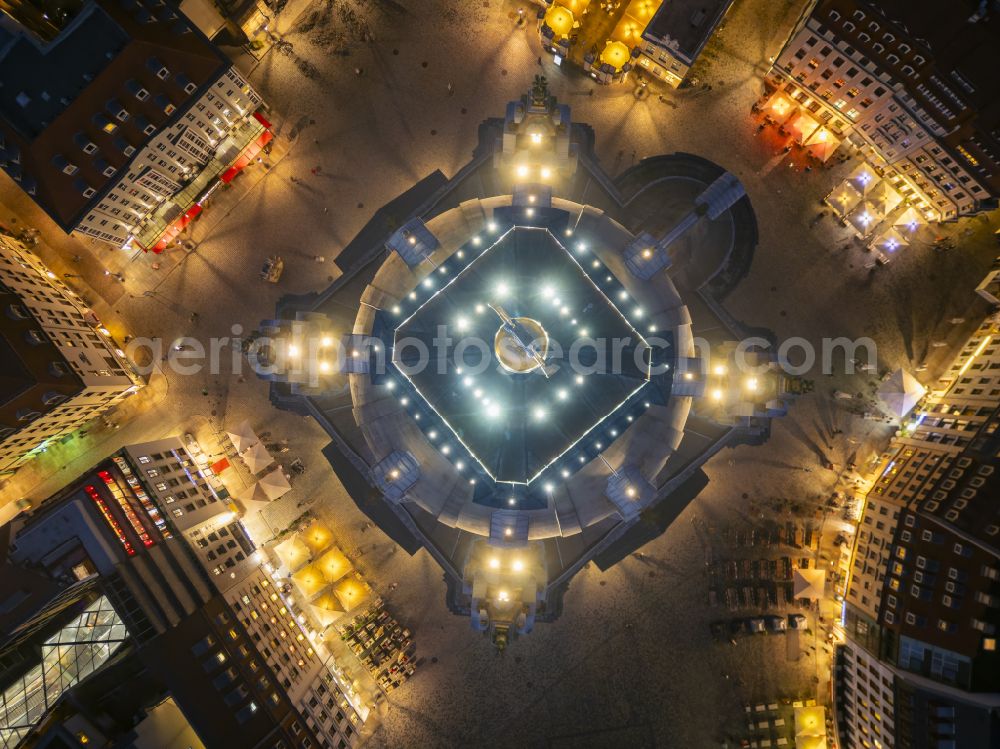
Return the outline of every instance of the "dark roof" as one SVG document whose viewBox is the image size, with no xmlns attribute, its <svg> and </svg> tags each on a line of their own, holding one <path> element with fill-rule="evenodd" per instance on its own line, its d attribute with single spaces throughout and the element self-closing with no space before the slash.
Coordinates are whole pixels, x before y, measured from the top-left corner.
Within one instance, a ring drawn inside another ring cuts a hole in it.
<svg viewBox="0 0 1000 749">
<path fill-rule="evenodd" d="M 670 46 L 671 40 L 676 43 L 674 50 L 690 64 L 697 56 L 734 0 L 668 0 L 662 3 L 644 31 L 643 37 L 660 40 Z"/>
<path fill-rule="evenodd" d="M 67 232 L 73 228 L 105 191 L 115 184 L 133 157 L 124 155 L 126 145 L 139 149 L 152 137 L 143 131 L 151 123 L 158 131 L 183 115 L 191 101 L 231 65 L 227 58 L 173 6 L 158 0 L 104 0 L 89 3 L 51 43 L 43 44 L 24 30 L 0 49 L 0 164 Z M 142 88 L 150 94 L 141 102 L 134 94 Z M 90 142 L 98 149 L 88 154 L 83 148 Z M 89 187 L 97 192 L 87 199 L 82 192 Z M 124 121 L 115 117 L 121 109 L 128 113 Z M 184 90 L 189 82 L 197 87 L 191 94 Z M 169 73 L 162 79 L 156 74 L 164 67 Z M 103 173 L 110 166 L 116 171 L 108 177 Z M 176 108 L 167 114 L 166 102 Z"/>
<path fill-rule="evenodd" d="M 47 406 L 42 400 L 49 392 L 71 398 L 83 389 L 82 381 L 41 328 L 36 320 L 21 303 L 21 298 L 0 285 L 0 428 L 9 427 L 19 430 L 31 423 L 19 417 L 27 412 L 45 413 L 59 406 L 57 401 Z M 60 364 L 64 373 L 58 374 L 52 363 Z"/>
<path fill-rule="evenodd" d="M 0 111 L 5 121 L 29 139 L 36 137 L 77 98 L 97 75 L 101 73 L 129 41 L 127 34 L 112 18 L 93 5 L 87 7 L 51 44 L 43 46 L 26 33 L 15 37 L 2 58 L 4 85 L 0 89 Z M 8 79 L 12 69 L 18 72 L 16 83 Z"/>
</svg>

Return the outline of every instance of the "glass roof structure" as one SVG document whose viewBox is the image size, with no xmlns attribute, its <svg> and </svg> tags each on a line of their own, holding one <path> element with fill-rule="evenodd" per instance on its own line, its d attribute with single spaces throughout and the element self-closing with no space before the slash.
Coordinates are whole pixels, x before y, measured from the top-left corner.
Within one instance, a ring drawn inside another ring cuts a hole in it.
<svg viewBox="0 0 1000 749">
<path fill-rule="evenodd" d="M 106 663 L 128 638 L 127 629 L 106 597 L 102 596 L 92 603 L 80 614 L 44 642 L 41 647 L 41 661 L 18 678 L 4 690 L 0 704 L 0 748 L 13 749 L 57 702 L 63 693 L 85 679 Z"/>
</svg>

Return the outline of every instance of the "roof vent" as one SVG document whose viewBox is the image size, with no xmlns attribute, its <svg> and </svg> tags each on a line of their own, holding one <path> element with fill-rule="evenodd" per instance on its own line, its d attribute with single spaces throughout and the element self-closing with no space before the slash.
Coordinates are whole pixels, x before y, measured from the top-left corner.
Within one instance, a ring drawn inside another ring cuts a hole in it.
<svg viewBox="0 0 1000 749">
<path fill-rule="evenodd" d="M 17 104 L 23 108 L 26 108 L 30 104 L 31 100 L 30 96 L 26 93 L 22 91 L 17 95 L 16 100 Z"/>
</svg>

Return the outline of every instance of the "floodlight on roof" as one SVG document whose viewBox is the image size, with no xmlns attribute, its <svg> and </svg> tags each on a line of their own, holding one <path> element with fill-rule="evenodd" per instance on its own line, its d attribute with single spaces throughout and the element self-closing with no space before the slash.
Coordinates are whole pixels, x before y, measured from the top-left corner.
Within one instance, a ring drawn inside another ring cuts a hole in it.
<svg viewBox="0 0 1000 749">
<path fill-rule="evenodd" d="M 546 180 L 552 177 L 552 173 L 551 169 L 547 167 L 543 167 L 540 171 L 541 178 Z"/>
<path fill-rule="evenodd" d="M 512 564 L 512 569 L 516 572 L 521 572 L 524 568 L 524 563 L 520 560 L 514 560 Z"/>
<path fill-rule="evenodd" d="M 584 384 L 584 379 L 583 375 L 578 375 L 575 377 L 575 381 L 577 385 L 581 385 Z"/>
<path fill-rule="evenodd" d="M 516 172 L 518 177 L 524 178 L 528 176 L 529 170 L 528 166 L 524 164 L 517 166 Z"/>
<path fill-rule="evenodd" d="M 561 389 L 557 391 L 557 397 L 561 400 L 566 400 L 568 397 L 568 391 L 565 389 Z"/>
<path fill-rule="evenodd" d="M 498 557 L 494 557 L 489 560 L 489 567 L 492 569 L 499 569 L 500 565 L 500 561 Z"/>
<path fill-rule="evenodd" d="M 495 291 L 498 297 L 504 298 L 508 295 L 510 290 L 508 284 L 502 281 L 497 284 Z"/>
</svg>

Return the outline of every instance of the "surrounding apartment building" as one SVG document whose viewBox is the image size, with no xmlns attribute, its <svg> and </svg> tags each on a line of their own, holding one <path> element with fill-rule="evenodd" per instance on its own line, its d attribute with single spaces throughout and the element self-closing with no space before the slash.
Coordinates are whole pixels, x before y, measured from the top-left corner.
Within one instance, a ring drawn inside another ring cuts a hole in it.
<svg viewBox="0 0 1000 749">
<path fill-rule="evenodd" d="M 991 60 L 1000 41 L 1000 16 L 981 19 L 967 2 L 944 6 L 932 0 L 820 0 L 785 44 L 770 73 L 791 97 L 839 136 L 848 137 L 891 184 L 929 220 L 947 220 L 995 207 L 1000 193 L 1000 115 L 993 104 L 1000 90 Z"/>
<path fill-rule="evenodd" d="M 0 475 L 11 472 L 54 441 L 66 437 L 141 387 L 142 383 L 112 337 L 80 299 L 16 239 L 0 233 L 0 335 L 2 383 L 0 387 Z"/>
<path fill-rule="evenodd" d="M 18 12 L 0 32 L 0 166 L 67 232 L 75 231 L 109 244 L 162 251 L 201 210 L 203 202 L 217 186 L 231 180 L 271 139 L 269 124 L 259 110 L 263 101 L 219 49 L 180 12 L 164 0 L 90 0 L 46 36 Z"/>
<path fill-rule="evenodd" d="M 867 495 L 855 542 L 842 619 L 847 641 L 839 649 L 835 691 L 841 745 L 847 749 L 881 747 L 946 747 L 960 749 L 993 746 L 1000 742 L 1000 729 L 994 716 L 1000 708 L 1000 652 L 997 648 L 997 631 L 1000 626 L 1000 432 L 1000 314 L 995 311 L 974 332 L 944 376 L 934 386 L 883 454 L 876 479 Z"/>
<path fill-rule="evenodd" d="M 194 460 L 178 438 L 125 447 L 39 507 L 12 520 L 4 581 L 14 587 L 22 572 L 40 588 L 37 596 L 13 590 L 3 609 L 19 620 L 1 633 L 0 659 L 19 650 L 26 655 L 4 671 L 0 734 L 10 747 L 60 729 L 52 714 L 84 715 L 66 708 L 64 696 L 128 655 L 138 658 L 148 680 L 161 685 L 137 717 L 169 698 L 205 746 L 226 746 L 238 735 L 242 747 L 354 747 L 363 739 L 370 708 L 360 702 L 349 681 L 322 644 L 314 641 L 279 581 L 272 577 L 237 518 L 238 509 L 203 457 Z M 99 631 L 106 640 L 96 655 L 89 650 L 78 657 L 91 657 L 86 668 L 68 667 L 73 676 L 43 693 L 31 669 L 47 667 L 30 656 L 39 650 L 23 646 L 27 622 L 53 622 L 55 626 L 30 626 L 36 646 L 59 636 L 60 627 L 95 621 L 95 615 L 107 626 Z"/>
<path fill-rule="evenodd" d="M 725 0 L 674 2 L 668 1 L 662 3 L 642 32 L 639 48 L 641 53 L 636 61 L 640 69 L 676 88 L 684 82 L 697 58 L 722 21 L 732 4 L 733 0 Z"/>
</svg>

